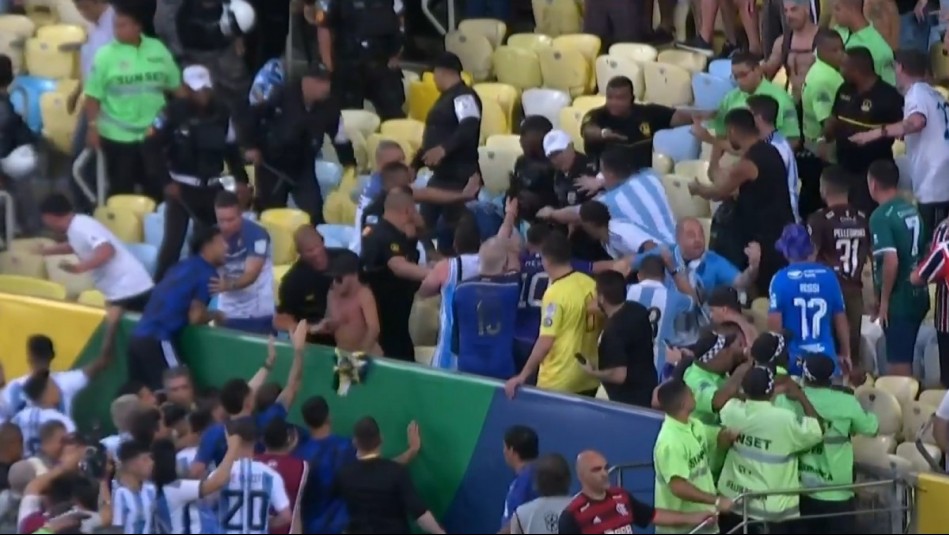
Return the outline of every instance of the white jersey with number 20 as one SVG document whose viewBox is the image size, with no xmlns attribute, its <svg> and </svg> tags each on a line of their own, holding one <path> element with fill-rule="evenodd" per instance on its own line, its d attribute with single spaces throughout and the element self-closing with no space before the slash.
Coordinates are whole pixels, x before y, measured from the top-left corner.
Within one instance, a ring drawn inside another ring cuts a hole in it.
<svg viewBox="0 0 949 535">
<path fill-rule="evenodd" d="M 290 503 L 282 477 L 276 471 L 265 464 L 245 457 L 233 465 L 229 482 L 220 493 L 219 511 L 223 532 L 230 534 L 265 534 L 269 532 L 269 519 L 271 510 L 277 513 L 290 509 Z"/>
<path fill-rule="evenodd" d="M 945 181 L 949 173 L 949 105 L 944 97 L 928 84 L 923 82 L 916 82 L 906 92 L 904 102 L 904 120 L 915 114 L 922 114 L 926 120 L 926 126 L 919 132 L 905 135 L 906 151 L 914 196 L 923 203 L 949 202 L 949 189 Z"/>
</svg>

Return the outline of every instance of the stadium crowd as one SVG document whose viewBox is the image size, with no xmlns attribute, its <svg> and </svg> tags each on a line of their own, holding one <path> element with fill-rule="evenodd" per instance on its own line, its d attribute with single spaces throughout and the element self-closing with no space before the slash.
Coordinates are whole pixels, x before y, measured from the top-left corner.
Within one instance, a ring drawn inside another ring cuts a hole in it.
<svg viewBox="0 0 949 535">
<path fill-rule="evenodd" d="M 165 233 L 154 276 L 76 195 L 53 192 L 38 203 L 38 220 L 61 241 L 37 254 L 75 254 L 79 262 L 59 266 L 70 273 L 91 273 L 108 304 L 101 356 L 79 370 L 51 371 L 56 349 L 42 332 L 28 338 L 28 375 L 7 379 L 0 401 L 0 526 L 17 533 L 408 533 L 413 523 L 427 533 L 444 533 L 438 520 L 416 491 L 406 468 L 423 446 L 416 422 L 407 426 L 407 450 L 394 459 L 383 458 L 380 424 L 368 414 L 345 437 L 320 395 L 300 400 L 305 344 L 335 345 L 342 360 L 381 356 L 497 379 L 511 399 L 526 385 L 560 393 L 607 399 L 665 413 L 654 451 L 655 503 L 647 504 L 610 482 L 609 463 L 599 451 L 583 451 L 572 465 L 525 422 L 507 429 L 502 453 L 513 474 L 498 527 L 502 533 L 628 533 L 653 524 L 660 533 L 725 533 L 745 522 L 764 532 L 854 533 L 854 491 L 834 488 L 854 482 L 854 435 L 876 436 L 881 424 L 853 393 L 873 375 L 912 376 L 919 373 L 918 337 L 932 305 L 943 387 L 949 387 L 949 121 L 947 101 L 929 81 L 928 36 L 920 39 L 928 2 L 888 2 L 885 18 L 870 24 L 863 11 L 879 1 L 833 0 L 834 29 L 822 28 L 812 1 L 765 2 L 785 30 L 767 42 L 753 1 L 737 2 L 747 42 L 738 46 L 732 2 L 700 2 L 696 36 L 681 47 L 710 54 L 715 11 L 722 4 L 731 63 L 735 87 L 713 111 L 636 103 L 633 80 L 617 75 L 605 87 L 606 102 L 582 121 L 583 146 L 540 114 L 524 117 L 519 129 L 520 155 L 498 211 L 478 200 L 481 97 L 466 83 L 460 57 L 446 52 L 432 63 L 438 98 L 427 117 L 421 147 L 412 159 L 395 140 L 376 146 L 374 172 L 364 180 L 348 247 L 328 247 L 320 230 L 324 202 L 313 166 L 328 138 L 343 166 L 356 161 L 340 105 L 369 98 L 383 119 L 402 116 L 398 67 L 400 2 L 369 0 L 346 7 L 329 1 L 300 7 L 322 57 L 297 76 L 278 58 L 285 43 L 268 9 L 257 8 L 258 33 L 251 33 L 244 2 L 181 2 L 183 11 L 143 16 L 140 3 L 74 0 L 90 29 L 82 50 L 81 119 L 75 147 L 101 151 L 111 194 L 140 194 L 165 203 Z M 185 363 L 202 357 L 180 354 L 179 337 L 188 326 L 207 324 L 271 337 L 265 362 L 253 377 L 226 378 L 217 389 L 195 384 Z M 676 217 L 663 180 L 652 168 L 654 134 L 679 125 L 710 146 L 709 179 L 688 184 L 689 195 L 717 205 L 709 229 L 694 217 Z M 142 314 L 127 335 L 128 382 L 111 403 L 112 436 L 77 428 L 72 416 L 76 395 L 113 363 L 124 311 Z M 272 237 L 256 219 L 266 210 L 286 207 L 290 197 L 308 221 L 293 231 L 296 259 L 276 287 Z M 437 345 L 423 360 L 408 327 L 418 299 L 439 297 Z M 15 184 L 20 147 L 33 142 L 14 122 L 8 98 L 0 117 L 6 183 Z M 287 378 L 270 377 L 276 358 L 274 335 L 289 338 L 295 354 Z M 878 363 L 862 343 L 861 328 L 868 319 L 884 332 L 885 348 Z M 943 452 L 949 447 L 949 401 L 946 397 L 934 416 L 934 439 Z M 634 37 L 659 39 L 670 32 L 670 2 L 659 1 L 661 24 Z M 337 34 L 355 23 L 367 37 L 361 57 Z M 602 26 L 596 2 L 588 2 L 588 30 L 610 40 Z M 891 149 L 896 138 L 905 141 L 908 167 L 898 168 Z M 13 82 L 12 62 L 0 56 L 0 87 Z M 756 297 L 768 300 L 763 329 L 751 309 Z M 790 89 L 770 81 L 780 67 L 788 69 Z M 801 496 L 767 493 L 797 487 L 813 490 Z M 259 71 L 252 84 L 242 71 Z M 581 492 L 570 493 L 575 474 Z"/>
</svg>

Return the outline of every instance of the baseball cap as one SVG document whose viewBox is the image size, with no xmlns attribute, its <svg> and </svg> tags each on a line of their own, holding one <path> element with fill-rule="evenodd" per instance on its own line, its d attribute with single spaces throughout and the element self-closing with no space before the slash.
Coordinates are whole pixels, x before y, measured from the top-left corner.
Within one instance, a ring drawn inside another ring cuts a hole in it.
<svg viewBox="0 0 949 535">
<path fill-rule="evenodd" d="M 347 250 L 341 252 L 330 260 L 330 264 L 326 273 L 331 277 L 338 278 L 357 273 L 359 272 L 359 257 L 351 251 Z"/>
<path fill-rule="evenodd" d="M 328 81 L 332 78 L 332 73 L 328 67 L 320 61 L 309 66 L 305 72 L 303 77 L 314 78 Z"/>
<path fill-rule="evenodd" d="M 543 147 L 545 156 L 549 157 L 556 153 L 564 150 L 571 146 L 573 142 L 571 136 L 562 130 L 552 130 L 545 135 L 543 139 Z"/>
<path fill-rule="evenodd" d="M 433 69 L 445 69 L 460 73 L 463 71 L 463 66 L 461 61 L 458 56 L 450 52 L 445 52 L 435 59 L 433 63 Z"/>
<path fill-rule="evenodd" d="M 689 346 L 685 346 L 693 355 L 696 361 L 703 362 L 707 362 L 712 359 L 725 348 L 731 345 L 736 340 L 736 334 L 724 335 L 716 333 L 712 331 L 707 331 L 699 337 L 697 341 Z"/>
<path fill-rule="evenodd" d="M 805 379 L 812 382 L 822 384 L 830 384 L 835 371 L 835 364 L 832 358 L 824 354 L 818 353 L 810 353 L 803 356 L 802 374 Z"/>
<path fill-rule="evenodd" d="M 722 307 L 731 309 L 737 311 L 741 311 L 741 306 L 737 290 L 729 286 L 720 286 L 712 290 L 707 299 L 707 305 L 710 307 Z"/>
<path fill-rule="evenodd" d="M 185 85 L 194 91 L 198 91 L 206 89 L 211 89 L 213 86 L 210 73 L 208 69 L 202 65 L 192 65 L 185 68 L 182 73 L 182 79 Z"/>
</svg>

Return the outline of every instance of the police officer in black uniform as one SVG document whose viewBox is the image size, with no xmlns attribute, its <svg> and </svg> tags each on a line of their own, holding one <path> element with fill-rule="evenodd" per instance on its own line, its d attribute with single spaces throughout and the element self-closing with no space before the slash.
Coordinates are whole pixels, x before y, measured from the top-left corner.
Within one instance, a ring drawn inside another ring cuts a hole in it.
<svg viewBox="0 0 949 535">
<path fill-rule="evenodd" d="M 286 206 L 288 194 L 292 192 L 296 205 L 309 214 L 311 223 L 315 225 L 323 222 L 322 210 L 323 199 L 314 174 L 314 162 L 322 147 L 325 134 L 331 138 L 341 164 L 345 166 L 356 164 L 352 145 L 344 130 L 340 105 L 331 95 L 331 72 L 324 64 L 313 64 L 301 79 L 288 81 L 283 87 L 275 88 L 265 101 L 252 107 L 247 117 L 249 124 L 240 130 L 246 135 L 247 159 L 256 165 L 256 206 L 259 211 Z"/>
<path fill-rule="evenodd" d="M 239 197 L 249 201 L 248 180 L 230 112 L 221 100 L 212 96 L 212 83 L 208 69 L 200 65 L 192 65 L 183 70 L 183 82 L 188 91 L 187 97 L 172 100 L 156 119 L 146 143 L 146 151 L 154 164 L 166 168 L 160 170 L 170 178 L 166 186 L 165 231 L 158 259 L 155 279 L 160 281 L 166 270 L 178 261 L 190 219 L 207 226 L 215 225 L 214 198 L 223 188 L 219 179 L 223 174 L 225 161 L 236 182 Z"/>
<path fill-rule="evenodd" d="M 16 112 L 10 99 L 8 89 L 14 78 L 13 68 L 11 59 L 7 56 L 0 54 L 0 159 L 6 158 L 17 148 L 26 145 L 33 145 L 37 138 L 20 115 Z M 39 212 L 31 186 L 31 177 L 7 177 L 0 169 L 0 190 L 6 190 L 13 196 L 16 205 L 18 222 L 21 232 L 30 233 L 40 230 Z"/>
<path fill-rule="evenodd" d="M 467 86 L 461 77 L 462 67 L 460 59 L 452 53 L 444 53 L 434 64 L 433 73 L 440 95 L 427 116 L 422 145 L 413 164 L 416 169 L 426 166 L 434 172 L 428 183 L 430 187 L 451 190 L 462 190 L 471 176 L 479 171 L 478 152 L 482 112 L 481 100 L 473 89 Z M 428 230 L 436 230 L 439 252 L 450 253 L 453 240 L 453 225 L 462 214 L 463 205 L 441 205 L 423 202 L 421 212 Z"/>
<path fill-rule="evenodd" d="M 402 108 L 404 101 L 401 70 L 397 64 L 404 40 L 402 20 L 402 0 L 318 0 L 316 8 L 317 34 L 321 59 L 334 71 L 336 88 L 345 109 L 362 109 L 364 100 L 369 99 L 382 120 L 404 117 Z"/>
</svg>

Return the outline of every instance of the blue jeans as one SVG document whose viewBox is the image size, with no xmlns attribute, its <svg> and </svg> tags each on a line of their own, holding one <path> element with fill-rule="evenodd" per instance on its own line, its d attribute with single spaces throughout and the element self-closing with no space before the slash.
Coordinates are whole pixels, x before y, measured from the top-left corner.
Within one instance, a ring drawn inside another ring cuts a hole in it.
<svg viewBox="0 0 949 535">
<path fill-rule="evenodd" d="M 920 51 L 927 54 L 929 48 L 930 24 L 930 20 L 928 16 L 921 22 L 917 19 L 915 13 L 911 12 L 900 16 L 900 48 Z"/>
<path fill-rule="evenodd" d="M 226 318 L 223 327 L 248 333 L 257 334 L 268 335 L 273 333 L 273 320 L 272 316 L 257 318 Z"/>
</svg>

